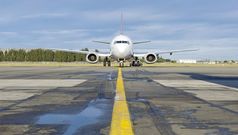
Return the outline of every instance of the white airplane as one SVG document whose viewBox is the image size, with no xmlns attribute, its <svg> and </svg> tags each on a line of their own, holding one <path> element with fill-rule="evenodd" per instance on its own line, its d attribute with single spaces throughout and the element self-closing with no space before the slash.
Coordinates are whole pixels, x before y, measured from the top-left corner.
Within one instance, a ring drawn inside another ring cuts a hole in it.
<svg viewBox="0 0 238 135">
<path fill-rule="evenodd" d="M 146 41 L 134 42 L 127 36 L 123 34 L 123 26 L 121 22 L 121 31 L 119 35 L 115 36 L 111 42 L 99 41 L 92 41 L 94 42 L 111 45 L 110 46 L 110 52 L 106 53 L 102 53 L 93 51 L 81 51 L 77 50 L 59 49 L 53 49 L 56 50 L 60 50 L 64 51 L 81 53 L 86 54 L 86 61 L 92 64 L 93 64 L 97 63 L 101 58 L 103 61 L 103 66 L 111 66 L 111 61 L 116 61 L 118 62 L 120 67 L 124 66 L 125 61 L 129 61 L 130 62 L 130 66 L 141 66 L 142 64 L 141 60 L 143 59 L 147 64 L 152 64 L 156 62 L 159 55 L 162 54 L 166 54 L 166 53 L 171 55 L 174 53 L 181 52 L 196 51 L 199 49 L 195 49 L 175 50 L 169 51 L 155 52 L 139 53 L 135 53 L 133 49 L 133 45 L 138 44 L 147 43 L 151 41 Z M 121 16 L 121 20 L 123 23 L 123 16 Z"/>
</svg>

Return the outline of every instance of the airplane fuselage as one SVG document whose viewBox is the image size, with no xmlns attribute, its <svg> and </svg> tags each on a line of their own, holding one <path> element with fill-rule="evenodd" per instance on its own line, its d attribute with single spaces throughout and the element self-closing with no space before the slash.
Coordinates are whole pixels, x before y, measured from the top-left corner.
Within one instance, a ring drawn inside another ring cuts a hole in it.
<svg viewBox="0 0 238 135">
<path fill-rule="evenodd" d="M 114 38 L 113 39 L 111 43 L 111 47 L 110 54 L 111 52 L 111 57 L 116 60 L 119 61 L 127 60 L 133 57 L 133 43 L 130 38 L 126 36 L 121 34 L 122 35 L 119 35 Z"/>
</svg>

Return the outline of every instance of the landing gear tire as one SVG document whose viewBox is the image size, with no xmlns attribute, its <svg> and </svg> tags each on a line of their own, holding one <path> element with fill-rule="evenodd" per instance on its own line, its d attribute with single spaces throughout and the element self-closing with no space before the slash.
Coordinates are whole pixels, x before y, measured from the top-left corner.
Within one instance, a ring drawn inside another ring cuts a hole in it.
<svg viewBox="0 0 238 135">
<path fill-rule="evenodd" d="M 111 65 L 111 61 L 107 61 L 109 62 L 107 63 L 109 68 Z"/>
<path fill-rule="evenodd" d="M 131 65 L 134 66 L 135 66 L 135 61 L 132 61 Z"/>
<path fill-rule="evenodd" d="M 103 64 L 104 68 L 106 65 L 106 61 L 104 59 Z"/>
<path fill-rule="evenodd" d="M 103 61 L 103 66 L 106 67 L 106 66 L 110 67 L 111 65 L 111 61 L 106 57 Z"/>
<path fill-rule="evenodd" d="M 142 63 L 139 61 L 132 61 L 131 64 L 131 66 L 136 67 L 142 66 Z"/>
</svg>

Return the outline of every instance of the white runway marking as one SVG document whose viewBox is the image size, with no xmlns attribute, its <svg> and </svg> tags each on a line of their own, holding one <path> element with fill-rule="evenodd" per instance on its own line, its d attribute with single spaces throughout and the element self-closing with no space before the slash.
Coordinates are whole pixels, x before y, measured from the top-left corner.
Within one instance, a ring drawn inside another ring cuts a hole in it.
<svg viewBox="0 0 238 135">
<path fill-rule="evenodd" d="M 7 87 L 71 87 L 81 83 L 85 81 L 86 80 L 76 79 L 0 79 L 0 89 Z"/>
<path fill-rule="evenodd" d="M 198 97 L 205 100 L 209 100 L 224 101 L 231 101 L 238 100 L 238 89 L 236 88 L 226 86 L 218 84 L 200 80 L 154 80 L 157 82 L 167 87 L 172 87 L 178 89 L 184 90 L 186 92 L 192 93 L 196 95 Z"/>
<path fill-rule="evenodd" d="M 10 101 L 21 100 L 26 99 L 35 95 L 40 94 L 38 93 L 31 93 L 25 92 L 19 91 L 21 92 L 17 91 L 12 91 L 10 92 L 0 92 L 0 100 L 9 100 L 7 101 L 12 100 Z"/>
<path fill-rule="evenodd" d="M 31 97 L 35 95 L 40 94 L 44 91 L 48 89 L 51 89 L 59 87 L 72 87 L 82 83 L 87 80 L 75 79 L 0 79 L 0 100 L 22 100 Z"/>
</svg>

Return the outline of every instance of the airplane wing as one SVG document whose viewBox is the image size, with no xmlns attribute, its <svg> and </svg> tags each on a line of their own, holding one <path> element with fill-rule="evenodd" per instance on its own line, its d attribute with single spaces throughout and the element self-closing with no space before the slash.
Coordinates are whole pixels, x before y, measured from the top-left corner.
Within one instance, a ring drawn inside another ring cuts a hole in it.
<svg viewBox="0 0 238 135">
<path fill-rule="evenodd" d="M 166 51 L 162 51 L 156 52 L 157 55 L 164 54 L 168 54 L 172 55 L 173 53 L 186 52 L 197 51 L 200 49 L 184 49 L 182 50 L 176 50 Z"/>
<path fill-rule="evenodd" d="M 85 54 L 94 53 L 101 57 L 108 57 L 112 55 L 108 52 L 103 52 L 102 54 L 102 52 L 88 51 L 74 50 L 68 49 L 64 49 L 52 48 L 48 50 L 58 51 L 62 51 L 76 53 L 80 53 Z"/>
<path fill-rule="evenodd" d="M 110 42 L 102 41 L 96 41 L 94 40 L 93 42 L 105 44 L 110 44 Z"/>
<path fill-rule="evenodd" d="M 152 42 L 150 41 L 140 41 L 136 42 L 133 42 L 133 44 L 142 44 Z"/>
<path fill-rule="evenodd" d="M 200 49 L 184 49 L 182 50 L 178 50 L 164 51 L 154 52 L 140 53 L 135 53 L 134 55 L 135 57 L 139 57 L 140 58 L 145 56 L 146 54 L 151 53 L 158 55 L 163 54 L 168 54 L 172 55 L 173 53 L 186 52 L 197 51 Z"/>
<path fill-rule="evenodd" d="M 140 59 L 144 57 L 147 53 L 134 53 L 135 54 L 132 56 L 137 57 Z"/>
</svg>

